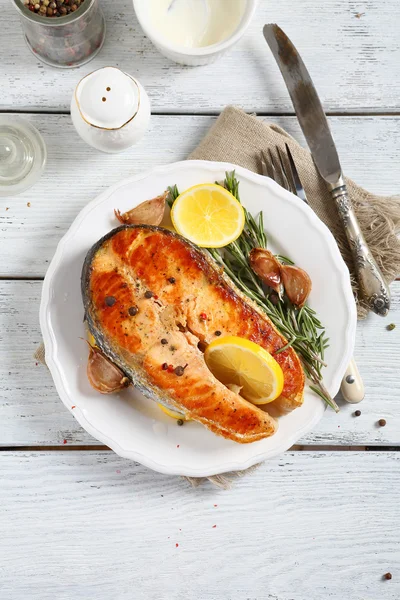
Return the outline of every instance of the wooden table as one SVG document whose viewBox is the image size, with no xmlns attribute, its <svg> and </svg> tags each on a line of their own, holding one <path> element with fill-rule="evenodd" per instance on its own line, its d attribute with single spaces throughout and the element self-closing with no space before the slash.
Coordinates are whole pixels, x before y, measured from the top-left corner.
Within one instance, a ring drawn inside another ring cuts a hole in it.
<svg viewBox="0 0 400 600">
<path fill-rule="evenodd" d="M 319 426 L 301 440 L 298 446 L 236 482 L 232 490 L 223 492 L 207 483 L 194 490 L 180 478 L 162 476 L 116 456 L 83 431 L 58 399 L 49 373 L 31 357 L 40 339 L 38 317 L 41 283 L 56 246 L 80 209 L 107 187 L 125 177 L 163 163 L 184 159 L 200 140 L 225 104 L 235 104 L 277 123 L 302 140 L 284 84 L 261 36 L 261 24 L 276 20 L 295 41 L 311 71 L 327 111 L 346 173 L 375 193 L 399 193 L 400 133 L 400 5 L 398 1 L 301 0 L 261 1 L 258 14 L 244 39 L 216 64 L 201 68 L 183 68 L 164 59 L 141 33 L 129 0 L 101 1 L 108 21 L 105 47 L 91 64 L 77 70 L 54 70 L 38 62 L 25 46 L 18 18 L 10 3 L 3 0 L 0 42 L 0 110 L 21 113 L 41 130 L 49 150 L 48 166 L 40 182 L 22 196 L 0 199 L 0 599 L 5 600 L 123 600 L 128 599 L 231 600 L 396 600 L 400 597 L 399 502 L 400 470 L 400 404 L 399 385 L 400 281 L 393 284 L 393 308 L 387 320 L 372 315 L 358 326 L 355 354 L 367 391 L 360 418 L 353 417 L 354 407 L 342 402 L 339 416 L 328 411 Z M 150 95 L 153 113 L 150 130 L 140 143 L 122 155 L 105 155 L 92 150 L 77 136 L 70 121 L 69 104 L 73 88 L 82 75 L 103 65 L 116 65 L 138 77 Z M 390 321 L 398 325 L 394 332 L 385 330 Z M 390 582 L 381 578 L 388 570 L 394 575 Z M 380 417 L 387 420 L 386 428 L 376 425 Z"/>
</svg>

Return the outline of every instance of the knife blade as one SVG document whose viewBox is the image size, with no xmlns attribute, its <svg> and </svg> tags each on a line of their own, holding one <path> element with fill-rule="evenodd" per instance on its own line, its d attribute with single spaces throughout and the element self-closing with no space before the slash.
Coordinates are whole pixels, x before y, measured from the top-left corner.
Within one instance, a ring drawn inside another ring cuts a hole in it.
<svg viewBox="0 0 400 600">
<path fill-rule="evenodd" d="M 371 310 L 384 317 L 388 312 L 390 307 L 390 294 L 388 286 L 366 243 L 349 198 L 338 155 L 325 113 L 315 87 L 306 67 L 297 50 L 291 41 L 279 26 L 275 24 L 264 25 L 263 34 L 279 67 L 289 92 L 298 120 L 311 152 L 316 168 L 325 181 L 338 210 L 338 214 L 343 224 L 353 257 L 355 269 L 360 286 L 361 293 Z"/>
</svg>

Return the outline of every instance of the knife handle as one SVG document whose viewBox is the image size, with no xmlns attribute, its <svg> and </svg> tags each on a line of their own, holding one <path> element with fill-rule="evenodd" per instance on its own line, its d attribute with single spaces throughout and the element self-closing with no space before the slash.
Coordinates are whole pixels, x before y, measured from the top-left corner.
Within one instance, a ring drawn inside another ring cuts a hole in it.
<svg viewBox="0 0 400 600">
<path fill-rule="evenodd" d="M 352 358 L 347 368 L 342 380 L 341 387 L 341 392 L 344 398 L 348 403 L 355 404 L 360 402 L 364 399 L 365 395 L 365 390 L 363 382 L 360 374 L 356 364 L 354 358 Z"/>
<path fill-rule="evenodd" d="M 343 224 L 352 253 L 357 277 L 362 295 L 367 302 L 372 311 L 381 316 L 386 316 L 390 307 L 390 295 L 389 288 L 375 260 L 370 251 L 360 228 L 359 223 L 352 207 L 344 181 L 341 179 L 338 186 L 334 187 L 331 191 L 332 196 L 337 206 L 339 216 Z"/>
</svg>

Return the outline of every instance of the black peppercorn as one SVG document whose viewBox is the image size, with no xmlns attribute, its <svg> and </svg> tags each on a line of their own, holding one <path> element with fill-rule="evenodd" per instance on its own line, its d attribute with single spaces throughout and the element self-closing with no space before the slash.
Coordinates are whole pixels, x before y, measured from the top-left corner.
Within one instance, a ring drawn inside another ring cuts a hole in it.
<svg viewBox="0 0 400 600">
<path fill-rule="evenodd" d="M 183 426 L 184 424 L 184 423 L 183 419 L 178 419 L 177 421 L 177 425 L 179 426 Z"/>
<path fill-rule="evenodd" d="M 174 284 L 176 283 L 176 279 L 173 277 L 169 277 L 171 278 L 168 278 L 169 283 Z"/>
<path fill-rule="evenodd" d="M 135 316 L 139 311 L 138 307 L 136 306 L 131 306 L 128 310 L 129 315 L 131 316 Z"/>
<path fill-rule="evenodd" d="M 270 300 L 272 304 L 276 306 L 277 305 L 279 304 L 279 296 L 275 293 L 271 293 L 269 297 Z"/>
<path fill-rule="evenodd" d="M 112 307 L 116 302 L 116 298 L 112 296 L 108 296 L 105 298 L 105 302 L 107 306 Z"/>
<path fill-rule="evenodd" d="M 161 344 L 164 345 L 168 344 L 168 340 L 164 338 L 162 339 L 161 340 Z"/>
<path fill-rule="evenodd" d="M 221 331 L 217 330 L 219 331 L 215 331 L 215 336 L 221 336 Z"/>
<path fill-rule="evenodd" d="M 380 427 L 384 427 L 386 424 L 386 420 L 384 419 L 380 419 L 378 422 L 378 423 Z"/>
<path fill-rule="evenodd" d="M 163 363 L 162 365 L 162 369 L 165 370 L 169 369 L 168 368 L 168 364 L 167 363 Z"/>
<path fill-rule="evenodd" d="M 174 371 L 177 376 L 182 376 L 184 373 L 184 367 L 180 366 L 176 367 Z"/>
<path fill-rule="evenodd" d="M 146 291 L 144 295 L 146 299 L 147 298 L 148 299 L 153 297 L 153 295 L 154 295 L 152 291 L 148 290 L 149 291 Z"/>
<path fill-rule="evenodd" d="M 360 410 L 356 410 L 354 414 L 357 418 L 358 417 L 361 416 L 361 412 Z"/>
<path fill-rule="evenodd" d="M 392 578 L 392 574 L 389 572 L 384 575 L 384 579 L 389 580 L 393 579 Z"/>
</svg>

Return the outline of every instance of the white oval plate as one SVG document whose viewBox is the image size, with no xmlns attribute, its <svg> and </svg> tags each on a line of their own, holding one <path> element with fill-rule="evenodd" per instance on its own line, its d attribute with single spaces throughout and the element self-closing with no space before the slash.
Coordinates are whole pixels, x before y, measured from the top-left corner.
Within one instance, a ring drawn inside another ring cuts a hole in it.
<svg viewBox="0 0 400 600">
<path fill-rule="evenodd" d="M 199 424 L 191 421 L 180 428 L 173 419 L 163 414 L 156 404 L 133 389 L 129 389 L 118 395 L 104 396 L 91 389 L 86 376 L 87 348 L 81 338 L 85 336 L 80 285 L 81 270 L 86 253 L 95 242 L 117 225 L 113 212 L 116 207 L 123 212 L 144 201 L 160 194 L 168 186 L 176 184 L 181 191 L 193 185 L 223 179 L 225 171 L 236 168 L 242 202 L 254 216 L 262 209 L 270 249 L 290 257 L 310 274 L 313 286 L 309 302 L 326 328 L 331 343 L 326 355 L 327 366 L 324 370 L 324 383 L 333 397 L 338 392 L 341 380 L 353 352 L 356 323 L 356 311 L 348 272 L 331 233 L 307 205 L 269 179 L 230 164 L 201 161 L 185 161 L 158 168 L 150 173 L 130 178 L 110 188 L 83 209 L 59 244 L 44 281 L 40 313 L 41 328 L 46 349 L 46 360 L 61 399 L 83 427 L 92 435 L 122 456 L 139 462 L 159 472 L 191 476 L 208 476 L 233 470 L 242 470 L 286 450 L 319 422 L 325 410 L 324 402 L 306 387 L 304 406 L 280 419 L 278 432 L 270 438 L 244 445 L 218 437 Z"/>
</svg>

